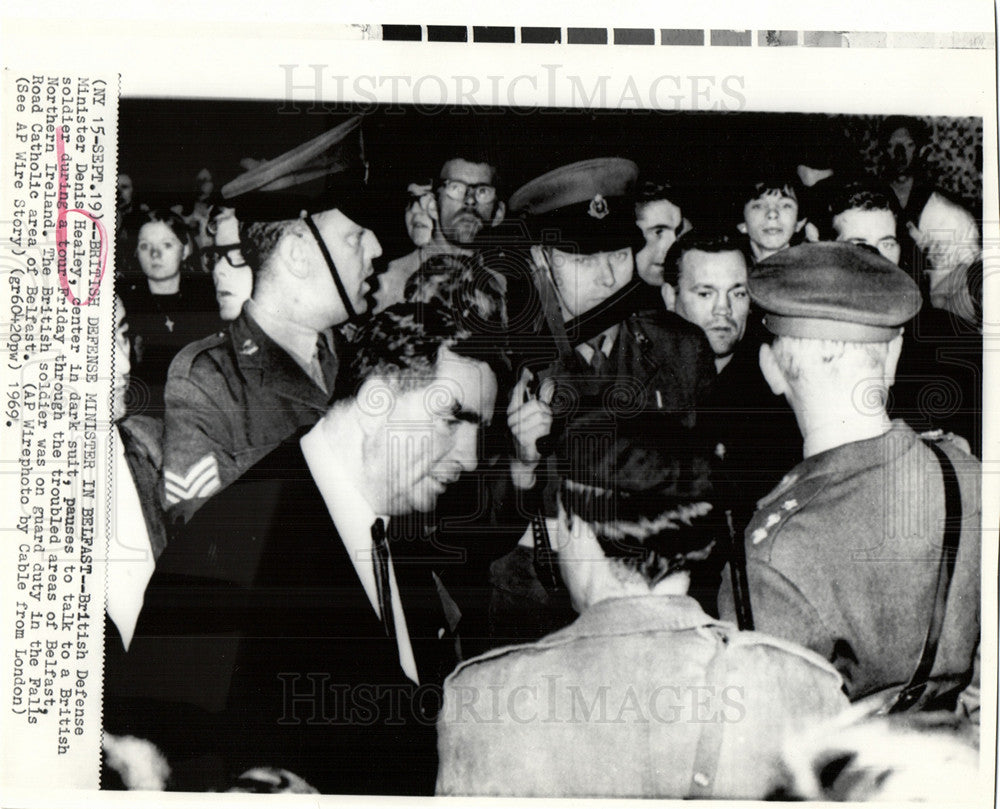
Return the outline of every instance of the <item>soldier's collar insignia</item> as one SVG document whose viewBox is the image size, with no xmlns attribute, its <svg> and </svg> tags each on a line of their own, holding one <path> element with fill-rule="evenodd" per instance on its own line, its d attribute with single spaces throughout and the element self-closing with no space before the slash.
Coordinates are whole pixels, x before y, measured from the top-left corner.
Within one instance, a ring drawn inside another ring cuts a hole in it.
<svg viewBox="0 0 1000 809">
<path fill-rule="evenodd" d="M 258 347 L 254 341 L 248 338 L 243 343 L 240 350 L 242 355 L 251 356 L 258 351 Z"/>
<path fill-rule="evenodd" d="M 588 215 L 599 220 L 605 218 L 610 212 L 608 204 L 604 197 L 600 194 L 596 194 L 591 201 L 588 210 Z"/>
</svg>

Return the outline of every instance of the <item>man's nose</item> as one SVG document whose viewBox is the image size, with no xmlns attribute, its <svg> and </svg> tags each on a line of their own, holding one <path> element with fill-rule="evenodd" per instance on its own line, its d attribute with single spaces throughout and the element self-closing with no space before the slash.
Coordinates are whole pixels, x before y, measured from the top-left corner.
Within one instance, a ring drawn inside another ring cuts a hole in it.
<svg viewBox="0 0 1000 809">
<path fill-rule="evenodd" d="M 731 313 L 732 308 L 728 296 L 724 295 L 716 295 L 713 306 L 713 313 L 727 315 Z"/>
<path fill-rule="evenodd" d="M 599 281 L 605 286 L 613 286 L 615 282 L 615 273 L 609 256 L 604 256 L 600 261 L 598 269 L 599 277 Z"/>
<path fill-rule="evenodd" d="M 460 427 L 453 453 L 453 458 L 465 472 L 471 472 L 475 470 L 478 464 L 478 438 L 479 432 L 477 424 L 463 423 Z"/>
<path fill-rule="evenodd" d="M 380 242 L 375 234 L 371 231 L 367 231 L 365 235 L 367 243 L 367 249 L 366 251 L 369 259 L 374 259 L 379 257 L 384 253 Z"/>
</svg>

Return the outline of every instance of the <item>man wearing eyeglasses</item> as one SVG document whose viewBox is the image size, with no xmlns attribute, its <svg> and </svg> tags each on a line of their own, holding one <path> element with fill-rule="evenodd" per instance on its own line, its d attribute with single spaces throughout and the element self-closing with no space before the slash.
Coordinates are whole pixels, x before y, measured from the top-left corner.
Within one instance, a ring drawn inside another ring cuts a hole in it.
<svg viewBox="0 0 1000 809">
<path fill-rule="evenodd" d="M 444 162 L 432 198 L 428 202 L 428 211 L 434 223 L 433 234 L 429 243 L 389 263 L 387 270 L 379 278 L 379 287 L 375 294 L 376 312 L 404 300 L 403 292 L 406 282 L 429 257 L 440 254 L 468 255 L 473 252 L 476 239 L 484 228 L 494 228 L 502 222 L 506 211 L 505 203 L 498 198 L 496 169 L 488 163 L 457 157 Z"/>
<path fill-rule="evenodd" d="M 205 264 L 212 274 L 221 319 L 228 322 L 237 319 L 245 302 L 250 298 L 253 288 L 253 272 L 243 256 L 239 233 L 239 224 L 233 208 L 214 206 L 206 229 L 213 241 L 212 245 L 204 249 Z"/>
<path fill-rule="evenodd" d="M 240 251 L 253 271 L 252 294 L 227 330 L 185 347 L 170 367 L 165 396 L 163 499 L 170 522 L 186 521 L 201 505 L 298 430 L 315 424 L 330 407 L 338 368 L 339 339 L 333 328 L 365 312 L 373 260 L 382 254 L 378 238 L 346 213 L 347 198 L 321 202 L 290 194 L 267 191 L 267 179 L 278 170 L 293 175 L 300 159 L 293 153 L 268 161 L 222 190 L 229 199 L 238 193 L 236 213 L 244 224 Z M 227 261 L 235 254 L 228 250 L 222 260 Z"/>
</svg>

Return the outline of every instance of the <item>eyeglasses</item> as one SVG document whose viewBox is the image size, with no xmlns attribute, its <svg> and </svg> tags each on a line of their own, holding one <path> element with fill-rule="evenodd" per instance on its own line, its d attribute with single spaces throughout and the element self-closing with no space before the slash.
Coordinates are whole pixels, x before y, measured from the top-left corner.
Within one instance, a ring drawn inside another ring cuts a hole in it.
<svg viewBox="0 0 1000 809">
<path fill-rule="evenodd" d="M 202 249 L 202 254 L 209 268 L 213 268 L 218 262 L 224 258 L 233 268 L 238 268 L 248 266 L 242 254 L 240 242 L 235 244 L 217 245 L 206 247 Z"/>
<path fill-rule="evenodd" d="M 469 184 L 459 180 L 449 179 L 441 181 L 439 188 L 443 190 L 446 196 L 457 201 L 463 201 L 469 191 L 473 191 L 475 201 L 479 204 L 488 204 L 496 199 L 496 188 L 488 184 Z"/>
</svg>

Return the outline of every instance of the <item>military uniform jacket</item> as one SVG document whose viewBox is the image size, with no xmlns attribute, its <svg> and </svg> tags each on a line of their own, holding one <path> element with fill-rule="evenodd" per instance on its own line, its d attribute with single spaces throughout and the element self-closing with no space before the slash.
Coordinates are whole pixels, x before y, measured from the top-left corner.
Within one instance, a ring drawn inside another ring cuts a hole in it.
<svg viewBox="0 0 1000 809">
<path fill-rule="evenodd" d="M 602 600 L 585 611 L 575 623 L 535 643 L 497 649 L 459 665 L 445 683 L 444 703 L 438 718 L 438 795 L 763 798 L 774 784 L 774 758 L 786 736 L 847 706 L 838 673 L 818 656 L 798 646 L 709 618 L 689 596 L 649 596 Z"/>
<path fill-rule="evenodd" d="M 920 659 L 932 612 L 943 538 L 944 494 L 940 466 L 935 455 L 905 423 L 894 420 L 892 430 L 881 437 L 846 444 L 808 458 L 793 469 L 773 492 L 761 500 L 745 534 L 747 569 L 755 629 L 800 643 L 832 662 L 844 677 L 850 699 L 854 700 L 908 682 Z M 980 633 L 980 463 L 947 441 L 940 443 L 955 467 L 962 499 L 961 537 L 929 690 L 943 700 L 954 696 L 970 678 Z M 735 616 L 730 577 L 726 571 L 719 599 L 720 614 L 727 619 Z"/>
<path fill-rule="evenodd" d="M 166 410 L 164 436 L 164 499 L 171 521 L 186 520 L 207 498 L 222 489 L 300 428 L 314 425 L 330 407 L 332 395 L 322 391 L 289 355 L 269 338 L 245 310 L 225 331 L 184 347 L 170 366 L 165 396 Z M 330 380 L 336 376 L 336 357 L 331 355 L 332 368 L 326 375 Z"/>
</svg>

